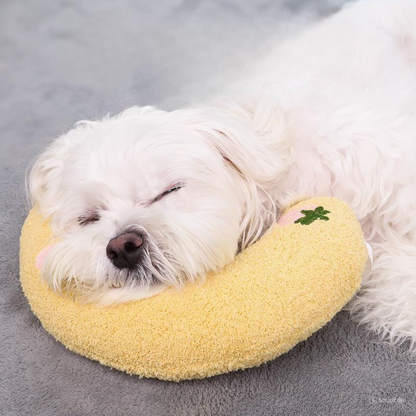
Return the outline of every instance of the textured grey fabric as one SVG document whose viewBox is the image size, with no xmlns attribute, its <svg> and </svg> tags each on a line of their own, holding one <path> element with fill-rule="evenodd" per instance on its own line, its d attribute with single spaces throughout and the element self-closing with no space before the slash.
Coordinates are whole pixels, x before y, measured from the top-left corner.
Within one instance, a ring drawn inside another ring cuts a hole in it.
<svg viewBox="0 0 416 416">
<path fill-rule="evenodd" d="M 394 348 L 379 343 L 342 312 L 330 324 L 287 354 L 261 367 L 198 381 L 174 383 L 142 379 L 112 370 L 70 352 L 46 333 L 31 312 L 21 291 L 18 279 L 19 232 L 28 210 L 24 187 L 25 168 L 47 143 L 78 120 L 117 112 L 132 104 L 156 104 L 168 109 L 203 97 L 215 87 L 226 84 L 245 63 L 264 53 L 274 32 L 283 38 L 309 21 L 333 12 L 342 5 L 343 0 L 168 0 L 74 1 L 64 0 L 36 1 L 2 0 L 0 4 L 0 246 L 0 414 L 8 416 L 154 415 L 416 415 L 415 368 L 404 348 Z"/>
</svg>

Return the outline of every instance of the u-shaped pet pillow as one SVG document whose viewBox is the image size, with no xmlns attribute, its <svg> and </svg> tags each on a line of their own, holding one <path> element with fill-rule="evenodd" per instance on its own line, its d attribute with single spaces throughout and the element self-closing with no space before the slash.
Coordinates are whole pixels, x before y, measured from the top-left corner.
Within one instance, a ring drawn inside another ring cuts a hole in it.
<svg viewBox="0 0 416 416">
<path fill-rule="evenodd" d="M 256 243 L 237 256 L 235 260 L 218 273 L 210 275 L 204 285 L 190 285 L 180 292 L 168 290 L 148 299 L 106 308 L 80 303 L 50 290 L 42 280 L 35 262 L 38 254 L 48 243 L 51 229 L 35 209 L 30 212 L 22 229 L 20 261 L 22 287 L 32 309 L 48 332 L 71 350 L 111 367 L 142 376 L 176 381 L 186 379 L 201 378 L 259 365 L 284 353 L 322 327 L 348 302 L 359 287 L 367 256 L 367 251 L 360 226 L 352 211 L 346 204 L 335 198 L 311 198 L 290 208 L 273 228 Z"/>
</svg>

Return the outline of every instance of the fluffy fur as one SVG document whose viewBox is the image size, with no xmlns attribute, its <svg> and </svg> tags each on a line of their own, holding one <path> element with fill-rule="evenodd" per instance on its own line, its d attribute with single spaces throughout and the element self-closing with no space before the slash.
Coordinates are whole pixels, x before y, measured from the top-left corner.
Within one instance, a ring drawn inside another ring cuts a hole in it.
<svg viewBox="0 0 416 416">
<path fill-rule="evenodd" d="M 361 222 L 366 236 L 374 252 L 374 267 L 365 277 L 363 290 L 350 306 L 372 329 L 393 341 L 416 340 L 416 4 L 411 0 L 366 0 L 346 9 L 281 46 L 256 66 L 252 79 L 226 94 L 232 98 L 211 105 L 170 112 L 160 111 L 150 107 L 129 109 L 118 116 L 94 122 L 80 122 L 73 130 L 56 140 L 36 162 L 30 175 L 30 190 L 33 201 L 51 221 L 57 240 L 43 267 L 43 277 L 55 290 L 70 289 L 85 299 L 103 304 L 126 301 L 153 295 L 168 285 L 180 287 L 185 280 L 202 280 L 208 271 L 219 269 L 232 260 L 238 250 L 255 241 L 275 220 L 279 211 L 297 200 L 312 196 L 337 196 L 350 204 Z M 146 235 L 145 260 L 134 271 L 117 270 L 106 257 L 105 248 L 111 238 L 133 227 Z M 157 196 L 178 186 L 177 190 L 156 201 Z"/>
</svg>

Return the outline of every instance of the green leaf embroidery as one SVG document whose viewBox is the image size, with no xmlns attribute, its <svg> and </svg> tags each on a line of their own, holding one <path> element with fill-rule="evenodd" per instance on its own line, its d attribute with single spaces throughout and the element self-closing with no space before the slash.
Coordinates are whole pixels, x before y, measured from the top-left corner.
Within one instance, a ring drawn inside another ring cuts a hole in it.
<svg viewBox="0 0 416 416">
<path fill-rule="evenodd" d="M 325 215 L 331 212 L 326 210 L 321 206 L 320 206 L 313 210 L 301 210 L 301 213 L 305 215 L 305 216 L 295 221 L 295 223 L 299 223 L 303 225 L 308 225 L 319 219 L 320 220 L 327 221 L 330 219 Z"/>
</svg>

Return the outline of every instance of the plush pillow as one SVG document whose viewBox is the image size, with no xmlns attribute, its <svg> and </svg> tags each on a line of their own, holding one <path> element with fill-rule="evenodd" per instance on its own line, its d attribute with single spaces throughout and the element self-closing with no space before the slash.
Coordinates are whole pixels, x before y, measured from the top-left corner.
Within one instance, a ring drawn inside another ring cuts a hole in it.
<svg viewBox="0 0 416 416">
<path fill-rule="evenodd" d="M 48 332 L 71 350 L 111 367 L 141 376 L 170 380 L 201 378 L 259 365 L 284 353 L 326 324 L 351 298 L 359 287 L 362 273 L 367 259 L 367 252 L 361 229 L 351 209 L 343 202 L 334 198 L 313 198 L 292 206 L 280 219 L 278 223 L 256 243 L 237 256 L 235 260 L 218 273 L 210 275 L 205 284 L 188 285 L 180 292 L 169 289 L 151 298 L 111 307 L 99 307 L 92 304 L 81 304 L 67 296 L 57 294 L 48 288 L 41 278 L 35 259 L 50 240 L 50 228 L 35 209 L 30 212 L 22 230 L 20 260 L 22 287 L 32 309 Z"/>
</svg>

